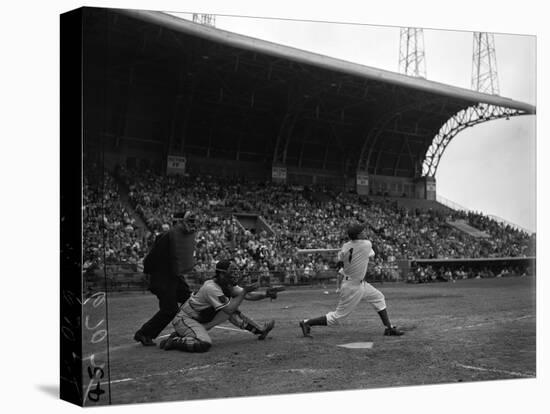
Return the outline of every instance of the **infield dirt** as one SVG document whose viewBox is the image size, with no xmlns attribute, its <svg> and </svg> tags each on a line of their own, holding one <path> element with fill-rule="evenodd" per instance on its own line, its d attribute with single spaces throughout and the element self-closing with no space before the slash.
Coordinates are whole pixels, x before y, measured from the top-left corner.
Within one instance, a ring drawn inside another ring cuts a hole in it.
<svg viewBox="0 0 550 414">
<path fill-rule="evenodd" d="M 403 337 L 385 337 L 378 314 L 364 301 L 340 327 L 312 327 L 312 339 L 303 337 L 297 322 L 302 318 L 320 316 L 333 309 L 338 301 L 333 287 L 327 296 L 323 287 L 290 288 L 273 301 L 245 302 L 240 310 L 259 322 L 275 318 L 275 328 L 265 341 L 259 341 L 247 331 L 240 331 L 230 324 L 225 324 L 210 331 L 214 344 L 208 353 L 196 354 L 163 350 L 157 347 L 144 347 L 131 340 L 136 329 L 158 309 L 156 299 L 151 293 L 108 295 L 109 369 L 111 400 L 112 404 L 287 394 L 312 392 L 526 378 L 534 378 L 536 374 L 535 277 L 464 280 L 455 283 L 412 284 L 396 283 L 374 284 L 385 294 L 390 317 L 395 324 L 407 331 Z M 92 330 L 84 332 L 85 356 L 94 352 L 97 360 L 105 356 L 105 352 L 91 345 Z M 337 346 L 353 342 L 373 342 L 372 349 L 348 349 Z M 172 331 L 170 326 L 160 335 L 166 335 Z"/>
</svg>

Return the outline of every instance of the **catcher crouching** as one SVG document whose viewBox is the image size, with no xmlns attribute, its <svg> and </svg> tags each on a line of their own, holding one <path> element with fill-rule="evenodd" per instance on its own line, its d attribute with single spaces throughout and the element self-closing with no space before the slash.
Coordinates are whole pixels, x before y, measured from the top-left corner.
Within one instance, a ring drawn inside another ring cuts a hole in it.
<svg viewBox="0 0 550 414">
<path fill-rule="evenodd" d="M 207 331 L 228 320 L 233 324 L 241 329 L 247 330 L 257 336 L 259 340 L 265 339 L 276 323 L 273 319 L 261 326 L 238 310 L 243 300 L 250 300 L 255 301 L 267 298 L 275 299 L 281 288 L 267 289 L 265 293 L 253 292 L 258 287 L 257 283 L 241 287 L 237 284 L 239 279 L 236 265 L 228 260 L 222 260 L 217 263 L 214 278 L 204 282 L 200 289 L 185 302 L 172 322 L 175 330 L 169 337 L 160 343 L 160 347 L 165 350 L 175 349 L 188 352 L 207 352 L 213 343 Z"/>
</svg>

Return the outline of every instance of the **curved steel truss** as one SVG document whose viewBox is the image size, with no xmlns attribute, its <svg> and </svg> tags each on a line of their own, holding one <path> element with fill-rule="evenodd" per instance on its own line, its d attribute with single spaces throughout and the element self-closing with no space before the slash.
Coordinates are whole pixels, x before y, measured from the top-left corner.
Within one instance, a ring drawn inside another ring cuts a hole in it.
<svg viewBox="0 0 550 414">
<path fill-rule="evenodd" d="M 298 117 L 298 113 L 296 112 L 294 113 L 288 112 L 284 117 L 281 124 L 274 150 L 273 155 L 273 163 L 274 165 L 278 164 L 282 165 L 286 164 L 286 158 L 288 146 L 291 137 L 293 132 L 294 127 Z"/>
<path fill-rule="evenodd" d="M 439 106 L 445 104 L 446 98 L 439 98 L 425 99 L 419 102 L 414 102 L 397 107 L 393 110 L 379 116 L 377 122 L 365 132 L 365 136 L 358 161 L 357 170 L 362 171 L 368 171 L 376 147 L 381 139 L 386 127 L 404 114 L 410 111 L 421 111 L 427 108 Z M 378 161 L 374 167 L 376 173 Z"/>
<path fill-rule="evenodd" d="M 436 171 L 442 156 L 447 146 L 450 142 L 458 133 L 467 128 L 483 122 L 503 118 L 508 119 L 513 116 L 525 115 L 527 113 L 524 111 L 481 103 L 474 106 L 472 106 L 458 112 L 445 123 L 434 138 L 426 153 L 422 167 L 422 176 L 435 177 Z"/>
</svg>

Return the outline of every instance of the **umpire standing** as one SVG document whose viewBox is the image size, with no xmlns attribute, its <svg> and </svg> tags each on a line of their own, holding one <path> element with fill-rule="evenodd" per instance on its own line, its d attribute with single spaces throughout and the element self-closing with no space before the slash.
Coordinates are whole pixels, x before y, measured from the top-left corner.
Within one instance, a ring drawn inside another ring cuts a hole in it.
<svg viewBox="0 0 550 414">
<path fill-rule="evenodd" d="M 194 256 L 196 228 L 196 215 L 190 211 L 175 213 L 173 227 L 157 237 L 150 251 L 144 261 L 144 272 L 150 276 L 149 290 L 159 299 L 159 311 L 135 333 L 134 338 L 137 342 L 141 342 L 145 346 L 155 346 L 154 340 L 173 319 L 177 313 L 179 308 L 178 303 L 184 303 L 190 295 L 190 289 L 184 278 L 184 274 L 192 270 L 194 266 Z"/>
</svg>

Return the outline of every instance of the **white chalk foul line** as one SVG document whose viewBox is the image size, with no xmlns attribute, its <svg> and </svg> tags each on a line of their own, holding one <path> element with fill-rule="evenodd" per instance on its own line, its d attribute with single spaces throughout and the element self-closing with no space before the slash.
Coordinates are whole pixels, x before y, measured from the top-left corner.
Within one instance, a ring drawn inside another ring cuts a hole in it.
<svg viewBox="0 0 550 414">
<path fill-rule="evenodd" d="M 300 368 L 295 368 L 291 369 L 288 369 L 278 370 L 279 372 L 283 372 L 298 373 L 307 375 L 308 374 L 315 374 L 333 372 L 338 370 L 334 369 L 320 369 Z"/>
<path fill-rule="evenodd" d="M 131 344 L 126 344 L 110 348 L 108 352 L 113 352 L 125 349 L 132 348 L 136 347 L 139 344 L 135 343 L 129 343 Z M 82 359 L 83 361 L 90 360 L 95 355 L 99 356 L 107 353 L 107 349 L 102 351 L 96 352 Z M 229 327 L 221 326 L 214 326 L 214 328 L 225 330 L 228 330 L 240 332 L 248 332 L 244 330 Z M 161 339 L 165 338 L 169 336 L 169 334 L 158 336 L 157 339 Z"/>
<path fill-rule="evenodd" d="M 479 367 L 472 366 L 460 364 L 455 362 L 455 365 L 467 369 L 486 372 L 491 372 L 510 375 L 526 378 L 533 378 L 537 376 L 533 373 L 525 373 L 510 371 L 496 369 Z"/>
<path fill-rule="evenodd" d="M 160 372 L 152 374 L 149 374 L 137 377 L 131 378 L 124 378 L 110 381 L 110 385 L 116 384 L 144 379 L 161 376 L 171 375 L 178 374 L 182 374 L 194 371 L 202 370 L 207 369 L 213 367 L 217 367 L 230 364 L 227 362 L 221 362 L 221 363 L 205 365 L 187 368 L 169 371 Z"/>
<path fill-rule="evenodd" d="M 373 346 L 373 342 L 358 342 L 356 343 L 350 343 L 338 345 L 336 346 L 351 349 L 371 349 Z"/>
<path fill-rule="evenodd" d="M 452 330 L 457 330 L 473 328 L 483 326 L 491 325 L 499 323 L 504 323 L 513 322 L 524 319 L 531 318 L 535 317 L 535 315 L 526 315 L 521 317 L 509 319 L 504 319 L 489 321 L 471 325 L 462 326 L 458 326 L 442 330 L 442 332 L 446 332 Z"/>
<path fill-rule="evenodd" d="M 111 353 L 117 351 L 125 349 L 137 347 L 138 343 L 137 342 L 135 343 L 131 343 L 109 348 L 109 352 Z M 93 353 L 90 356 L 83 358 L 83 362 L 84 361 L 88 360 L 95 355 L 102 355 L 107 353 L 107 349 L 102 351 Z M 169 334 L 158 336 L 157 339 L 161 339 L 165 338 L 169 336 Z"/>
</svg>

